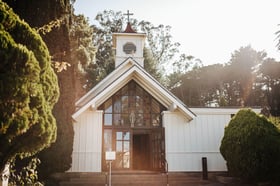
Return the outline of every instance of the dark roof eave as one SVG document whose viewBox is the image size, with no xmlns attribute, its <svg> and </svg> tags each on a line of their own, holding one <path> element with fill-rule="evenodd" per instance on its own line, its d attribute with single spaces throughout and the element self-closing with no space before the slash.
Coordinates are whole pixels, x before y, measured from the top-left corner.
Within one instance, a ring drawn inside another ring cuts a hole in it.
<svg viewBox="0 0 280 186">
<path fill-rule="evenodd" d="M 128 21 L 127 26 L 124 32 L 122 33 L 138 33 L 132 29 L 130 22 L 129 23 Z"/>
</svg>

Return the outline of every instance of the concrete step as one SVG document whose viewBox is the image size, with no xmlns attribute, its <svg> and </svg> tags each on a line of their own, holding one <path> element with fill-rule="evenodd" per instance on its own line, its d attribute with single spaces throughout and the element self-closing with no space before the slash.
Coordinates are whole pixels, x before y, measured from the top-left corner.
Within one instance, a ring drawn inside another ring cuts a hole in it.
<svg viewBox="0 0 280 186">
<path fill-rule="evenodd" d="M 144 186 L 142 185 L 149 186 L 163 186 L 169 184 L 169 186 L 195 186 L 206 185 L 210 183 L 208 180 L 202 180 L 200 174 L 182 173 L 173 173 L 169 174 L 155 173 L 113 173 L 111 179 L 111 185 L 114 186 Z M 108 185 L 108 180 L 109 178 L 107 174 L 101 173 L 76 173 L 78 174 L 65 175 L 64 178 L 60 178 L 60 186 L 79 186 L 77 185 L 86 186 L 101 186 Z"/>
</svg>

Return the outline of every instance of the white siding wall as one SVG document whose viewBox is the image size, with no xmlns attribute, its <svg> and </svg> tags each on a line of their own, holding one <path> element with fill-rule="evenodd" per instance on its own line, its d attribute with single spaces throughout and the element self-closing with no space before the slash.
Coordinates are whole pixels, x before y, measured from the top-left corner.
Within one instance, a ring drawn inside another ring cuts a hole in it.
<svg viewBox="0 0 280 186">
<path fill-rule="evenodd" d="M 226 164 L 223 158 L 220 153 L 219 149 L 224 132 L 224 128 L 228 123 L 230 119 L 230 114 L 200 114 L 189 123 L 185 120 L 183 116 L 178 112 L 169 112 L 167 111 L 163 113 L 163 123 L 165 127 L 166 139 L 166 156 L 169 166 L 169 171 L 202 171 L 202 157 L 207 157 L 208 171 L 226 171 Z"/>
<path fill-rule="evenodd" d="M 77 122 L 73 124 L 74 128 L 74 139 L 72 159 L 72 168 L 68 171 L 75 172 L 101 172 L 101 168 L 102 136 L 102 111 L 86 111 L 77 118 Z"/>
</svg>

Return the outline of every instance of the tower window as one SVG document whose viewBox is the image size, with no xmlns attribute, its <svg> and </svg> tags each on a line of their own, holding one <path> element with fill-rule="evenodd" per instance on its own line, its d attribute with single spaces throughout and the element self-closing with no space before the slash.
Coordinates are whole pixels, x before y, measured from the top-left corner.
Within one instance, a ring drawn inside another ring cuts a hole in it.
<svg viewBox="0 0 280 186">
<path fill-rule="evenodd" d="M 136 51 L 136 46 L 131 42 L 127 42 L 123 47 L 123 51 L 127 54 L 134 54 Z"/>
</svg>

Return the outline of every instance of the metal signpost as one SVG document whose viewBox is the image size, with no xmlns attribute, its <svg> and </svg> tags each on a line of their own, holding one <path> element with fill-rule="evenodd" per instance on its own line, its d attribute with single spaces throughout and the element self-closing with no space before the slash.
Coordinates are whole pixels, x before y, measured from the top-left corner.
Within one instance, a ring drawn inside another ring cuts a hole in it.
<svg viewBox="0 0 280 186">
<path fill-rule="evenodd" d="M 109 161 L 109 186 L 111 186 L 111 173 L 112 165 L 112 161 L 116 159 L 116 152 L 114 151 L 108 151 L 105 153 L 105 157 L 106 161 Z"/>
</svg>

